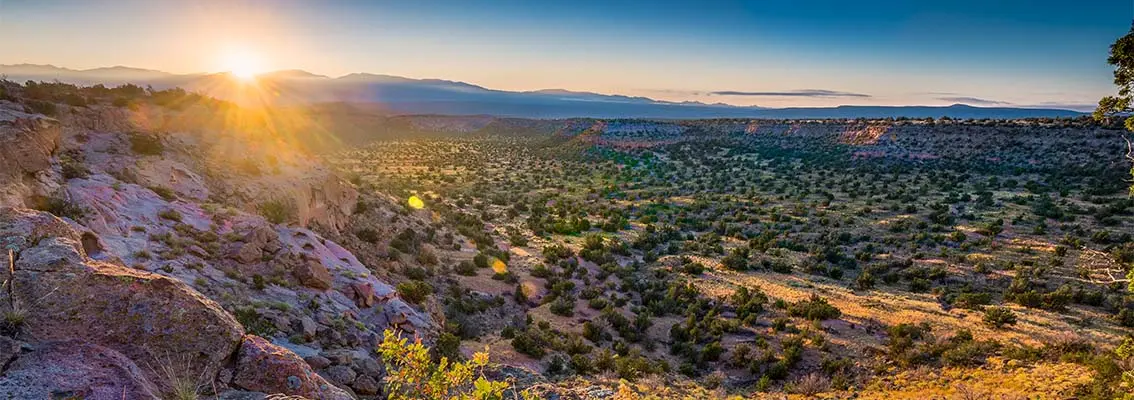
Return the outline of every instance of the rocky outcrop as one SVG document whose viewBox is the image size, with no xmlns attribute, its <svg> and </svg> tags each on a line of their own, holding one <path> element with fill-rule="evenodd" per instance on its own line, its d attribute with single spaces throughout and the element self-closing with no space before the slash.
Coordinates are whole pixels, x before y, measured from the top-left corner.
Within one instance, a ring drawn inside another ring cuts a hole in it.
<svg viewBox="0 0 1134 400">
<path fill-rule="evenodd" d="M 166 277 L 92 260 L 86 257 L 78 233 L 68 228 L 66 223 L 46 213 L 9 208 L 0 210 L 0 234 L 6 247 L 14 252 L 15 258 L 12 270 L 0 273 L 10 284 L 10 293 L 0 307 L 6 312 L 23 316 L 24 324 L 18 328 L 21 337 L 33 342 L 47 342 L 76 340 L 111 349 L 137 362 L 159 365 L 173 359 L 185 359 L 178 369 L 188 376 L 206 376 L 219 370 L 236 350 L 243 335 L 243 328 L 235 319 L 217 305 L 180 281 Z M 155 371 L 146 371 L 149 378 L 158 378 Z"/>
<path fill-rule="evenodd" d="M 17 338 L 33 344 L 78 340 L 114 352 L 142 367 L 142 376 L 162 388 L 166 380 L 153 370 L 170 358 L 184 357 L 178 370 L 204 377 L 220 391 L 306 393 L 289 389 L 294 376 L 320 387 L 329 382 L 321 377 L 333 376 L 340 389 L 329 389 L 330 397 L 378 393 L 385 373 L 373 358 L 373 349 L 386 328 L 398 328 L 430 338 L 437 323 L 399 298 L 395 290 L 349 251 L 319 233 L 344 230 L 355 207 L 357 191 L 314 158 L 269 138 L 180 121 L 170 113 L 145 107 L 134 111 L 93 106 L 86 108 L 61 108 L 58 122 L 38 116 L 52 139 L 44 151 L 21 150 L 39 157 L 20 173 L 19 206 L 28 193 L 43 194 L 66 201 L 65 218 L 20 208 L 0 209 L 0 245 L 16 254 L 14 273 L 0 270 L 0 280 L 13 282 L 12 296 L 0 295 L 0 311 L 18 309 L 27 316 Z M 283 224 L 272 223 L 259 206 L 276 199 L 293 207 Z M 275 365 L 287 375 L 254 367 L 240 368 L 240 356 Z M 143 151 L 134 146 L 139 131 L 152 137 Z M 245 339 L 245 328 L 268 339 Z M 78 168 L 64 175 L 64 160 Z M 314 370 L 302 359 L 316 360 Z M 23 133 L 36 131 L 20 124 Z"/>
<path fill-rule="evenodd" d="M 317 260 L 307 259 L 304 257 L 299 257 L 299 261 L 293 265 L 292 270 L 293 275 L 303 286 L 316 289 L 324 290 L 332 288 L 333 277 L 324 265 Z"/>
<path fill-rule="evenodd" d="M 215 371 L 235 350 L 244 331 L 240 324 L 216 304 L 177 280 L 95 261 L 83 262 L 80 253 L 72 249 L 79 244 L 68 239 L 52 238 L 22 253 L 16 261 L 13 296 L 27 308 L 25 334 L 39 340 L 58 340 L 78 338 L 112 348 L 136 360 L 154 360 L 189 355 L 193 361 L 187 366 L 194 374 Z"/>
<path fill-rule="evenodd" d="M 354 187 L 336 176 L 330 169 L 317 165 L 317 161 L 308 159 L 299 164 L 285 164 L 278 162 L 270 169 L 271 173 L 266 172 L 248 175 L 233 175 L 224 177 L 224 187 L 218 188 L 218 192 L 225 193 L 246 212 L 254 213 L 266 203 L 281 203 L 287 210 L 288 220 L 284 222 L 302 227 L 314 227 L 337 233 L 347 225 L 357 202 L 358 194 Z M 269 167 L 255 167 L 265 170 Z M 230 166 L 218 166 L 223 169 Z"/>
<path fill-rule="evenodd" d="M 38 115 L 24 113 L 15 109 L 15 105 L 0 100 L 0 131 L 0 206 L 24 206 L 32 196 L 43 195 L 55 187 L 51 172 L 53 158 L 59 147 L 61 129 L 57 121 Z"/>
<path fill-rule="evenodd" d="M 328 171 L 320 178 L 314 176 L 308 188 L 299 188 L 294 194 L 297 206 L 297 216 L 299 223 L 303 226 L 319 226 L 329 230 L 338 231 L 346 226 L 358 200 L 358 193 L 354 188 Z"/>
<path fill-rule="evenodd" d="M 271 343 L 264 339 L 252 334 L 244 337 L 239 353 L 233 385 L 246 390 L 302 396 L 317 400 L 351 400 L 352 396 L 328 382 L 318 374 L 301 358 L 294 353 Z"/>
<path fill-rule="evenodd" d="M 840 143 L 855 145 L 870 145 L 877 144 L 882 137 L 890 130 L 890 126 L 886 124 L 852 124 L 846 126 L 844 130 L 839 137 Z"/>
<path fill-rule="evenodd" d="M 10 250 L 17 254 L 24 250 L 35 246 L 39 240 L 50 237 L 57 238 L 63 238 L 78 242 L 81 238 L 77 234 L 67 223 L 51 214 L 26 209 L 12 208 L 0 208 L 0 243 L 5 251 Z M 0 255 L 0 259 L 6 259 L 6 254 Z M 80 246 L 76 251 L 82 250 Z"/>
<path fill-rule="evenodd" d="M 160 391 L 131 359 L 112 349 L 77 340 L 44 343 L 34 346 L 29 352 L 20 355 L 0 378 L 0 394 L 7 398 L 32 399 L 78 399 L 101 400 L 138 399 L 159 399 Z"/>
</svg>

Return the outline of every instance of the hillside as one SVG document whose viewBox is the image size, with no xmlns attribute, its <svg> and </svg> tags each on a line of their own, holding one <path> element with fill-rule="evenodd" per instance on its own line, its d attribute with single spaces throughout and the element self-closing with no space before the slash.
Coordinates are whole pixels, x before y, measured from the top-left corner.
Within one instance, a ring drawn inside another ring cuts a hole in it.
<svg viewBox="0 0 1134 400">
<path fill-rule="evenodd" d="M 378 394 L 384 373 L 373 350 L 386 328 L 434 338 L 437 324 L 427 310 L 417 309 L 401 299 L 393 286 L 328 237 L 346 229 L 357 206 L 357 189 L 253 119 L 246 124 L 217 124 L 215 117 L 233 109 L 215 101 L 185 102 L 172 109 L 141 98 L 129 107 L 90 103 L 79 108 L 55 103 L 50 118 L 31 110 L 46 106 L 25 98 L 25 88 L 5 86 L 7 100 L 0 100 L 0 159 L 6 160 L 0 182 L 0 232 L 7 250 L 3 334 L 5 372 L 0 378 L 0 393 L 12 398 L 47 398 L 60 395 L 87 398 L 172 398 L 207 390 L 211 393 L 284 393 L 318 399 L 345 399 Z"/>
</svg>

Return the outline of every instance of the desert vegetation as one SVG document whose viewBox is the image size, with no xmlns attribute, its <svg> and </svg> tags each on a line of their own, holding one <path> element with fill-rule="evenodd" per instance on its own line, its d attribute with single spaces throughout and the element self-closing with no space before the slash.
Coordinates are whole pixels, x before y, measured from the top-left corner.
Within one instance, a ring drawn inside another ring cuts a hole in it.
<svg viewBox="0 0 1134 400">
<path fill-rule="evenodd" d="M 218 303 L 243 332 L 305 351 L 304 362 L 332 383 L 368 397 L 382 392 L 414 399 L 424 391 L 469 397 L 614 395 L 718 397 L 787 393 L 803 397 L 994 396 L 1007 393 L 1103 399 L 1129 392 L 1134 300 L 1124 279 L 1134 261 L 1134 201 L 1129 198 L 1119 120 L 1074 119 L 992 120 L 915 119 L 794 121 L 776 120 L 481 120 L 471 130 L 460 117 L 383 118 L 384 134 L 366 146 L 323 156 L 343 176 L 287 191 L 246 192 L 232 188 L 296 186 L 280 177 L 308 161 L 286 153 L 211 160 L 180 137 L 160 130 L 88 131 L 70 137 L 42 172 L 58 182 L 52 192 L 28 197 L 27 205 L 81 224 L 111 216 L 136 222 L 79 237 L 87 254 L 105 258 L 104 241 L 130 244 L 117 260 L 131 269 L 178 279 Z M 230 107 L 189 93 L 127 87 L 103 89 L 58 84 L 5 82 L 5 94 L 22 113 L 51 113 L 74 128 L 87 113 L 184 112 L 201 107 Z M 13 336 L 39 322 L 10 304 L 3 330 Z M 168 165 L 155 174 L 145 166 L 172 161 L 195 173 L 174 183 Z M 92 192 L 142 200 L 136 208 L 111 202 L 92 204 Z M 411 336 L 381 335 L 389 324 L 416 328 Z M 97 163 L 109 154 L 127 159 L 132 170 Z M 313 219 L 328 203 L 345 211 Z M 340 185 L 358 193 L 331 198 Z M 187 396 L 209 391 L 191 382 Z"/>
<path fill-rule="evenodd" d="M 424 230 L 355 233 L 369 242 L 388 242 L 407 259 L 429 250 L 424 274 L 404 269 L 393 278 L 429 282 L 434 294 L 422 302 L 443 305 L 447 332 L 469 349 L 486 346 L 505 363 L 530 367 L 558 380 L 613 375 L 630 382 L 652 376 L 683 376 L 705 387 L 740 393 L 782 391 L 811 395 L 876 388 L 889 370 L 987 368 L 1006 359 L 1016 366 L 1048 366 L 1071 361 L 1094 371 L 1093 380 L 1059 392 L 1101 399 L 1121 392 L 1124 383 L 1103 364 L 1124 360 L 1112 351 L 1134 327 L 1134 301 L 1123 283 L 1108 283 L 1086 259 L 1102 253 L 1107 263 L 1128 269 L 1134 253 L 1134 202 L 1127 197 L 1118 135 L 1088 119 L 1007 121 L 943 120 L 812 121 L 808 122 L 723 120 L 658 123 L 636 121 L 554 122 L 570 128 L 547 134 L 499 134 L 491 128 L 443 137 L 385 140 L 331 159 L 367 191 L 404 204 L 399 213 L 433 219 Z M 405 204 L 411 195 L 425 200 L 423 211 Z M 417 284 L 404 286 L 419 297 Z"/>
</svg>

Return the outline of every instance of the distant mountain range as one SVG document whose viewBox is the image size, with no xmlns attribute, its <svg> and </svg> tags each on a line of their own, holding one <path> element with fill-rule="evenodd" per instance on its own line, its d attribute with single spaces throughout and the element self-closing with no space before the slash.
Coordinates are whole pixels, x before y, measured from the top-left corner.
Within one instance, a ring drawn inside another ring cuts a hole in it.
<svg viewBox="0 0 1134 400">
<path fill-rule="evenodd" d="M 226 73 L 178 74 L 120 66 L 82 70 L 67 69 L 50 65 L 0 65 L 0 75 L 14 81 L 57 81 L 82 85 L 102 84 L 112 86 L 129 83 L 161 89 L 177 87 L 240 103 L 285 105 L 342 102 L 376 105 L 393 114 L 487 115 L 529 118 L 559 118 L 582 117 L 605 118 L 766 118 L 781 119 L 868 118 L 902 117 L 917 118 L 933 117 L 1010 119 L 1040 117 L 1073 117 L 1085 114 L 1077 111 L 1060 109 L 997 107 L 977 107 L 961 104 L 946 106 L 855 106 L 792 108 L 771 108 L 690 102 L 668 102 L 647 98 L 552 89 L 522 92 L 495 90 L 463 82 L 434 79 L 415 79 L 386 75 L 356 73 L 334 78 L 298 70 L 277 71 L 258 75 L 256 86 L 244 83 Z"/>
</svg>

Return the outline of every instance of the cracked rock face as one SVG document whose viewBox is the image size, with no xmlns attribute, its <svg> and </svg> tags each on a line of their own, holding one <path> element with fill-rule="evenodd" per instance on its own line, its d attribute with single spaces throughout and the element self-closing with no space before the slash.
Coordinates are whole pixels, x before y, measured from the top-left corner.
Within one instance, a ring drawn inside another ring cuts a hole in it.
<svg viewBox="0 0 1134 400">
<path fill-rule="evenodd" d="M 0 205 L 24 205 L 30 196 L 45 194 L 46 186 L 52 186 L 46 176 L 51 174 L 52 158 L 59 147 L 61 130 L 59 125 L 55 120 L 38 115 L 27 114 L 5 106 L 0 108 Z"/>
<path fill-rule="evenodd" d="M 110 350 L 135 362 L 152 365 L 159 365 L 176 359 L 183 364 L 177 367 L 188 376 L 206 376 L 220 369 L 236 350 L 244 333 L 241 324 L 217 305 L 178 280 L 100 262 L 87 258 L 75 232 L 65 228 L 64 222 L 46 213 L 14 209 L 0 209 L 0 232 L 16 257 L 12 272 L 2 271 L 3 279 L 11 282 L 11 293 L 0 306 L 4 311 L 22 313 L 25 322 L 19 329 L 19 338 L 39 343 L 76 340 Z M 160 378 L 158 371 L 148 370 L 140 374 L 156 380 Z M 20 242 L 12 237 L 26 238 Z"/>
<path fill-rule="evenodd" d="M 40 399 L 78 398 L 96 400 L 137 399 L 159 399 L 159 390 L 133 361 L 120 353 L 108 348 L 77 340 L 67 340 L 36 345 L 30 351 L 20 355 L 0 378 L 0 394 L 9 398 Z"/>
<path fill-rule="evenodd" d="M 314 372 L 308 364 L 296 354 L 255 335 L 246 335 L 243 340 L 237 362 L 237 366 L 233 384 L 243 389 L 271 393 L 282 393 L 290 395 L 298 395 L 317 400 L 350 400 L 352 396 L 328 382 L 318 374 Z"/>
</svg>

